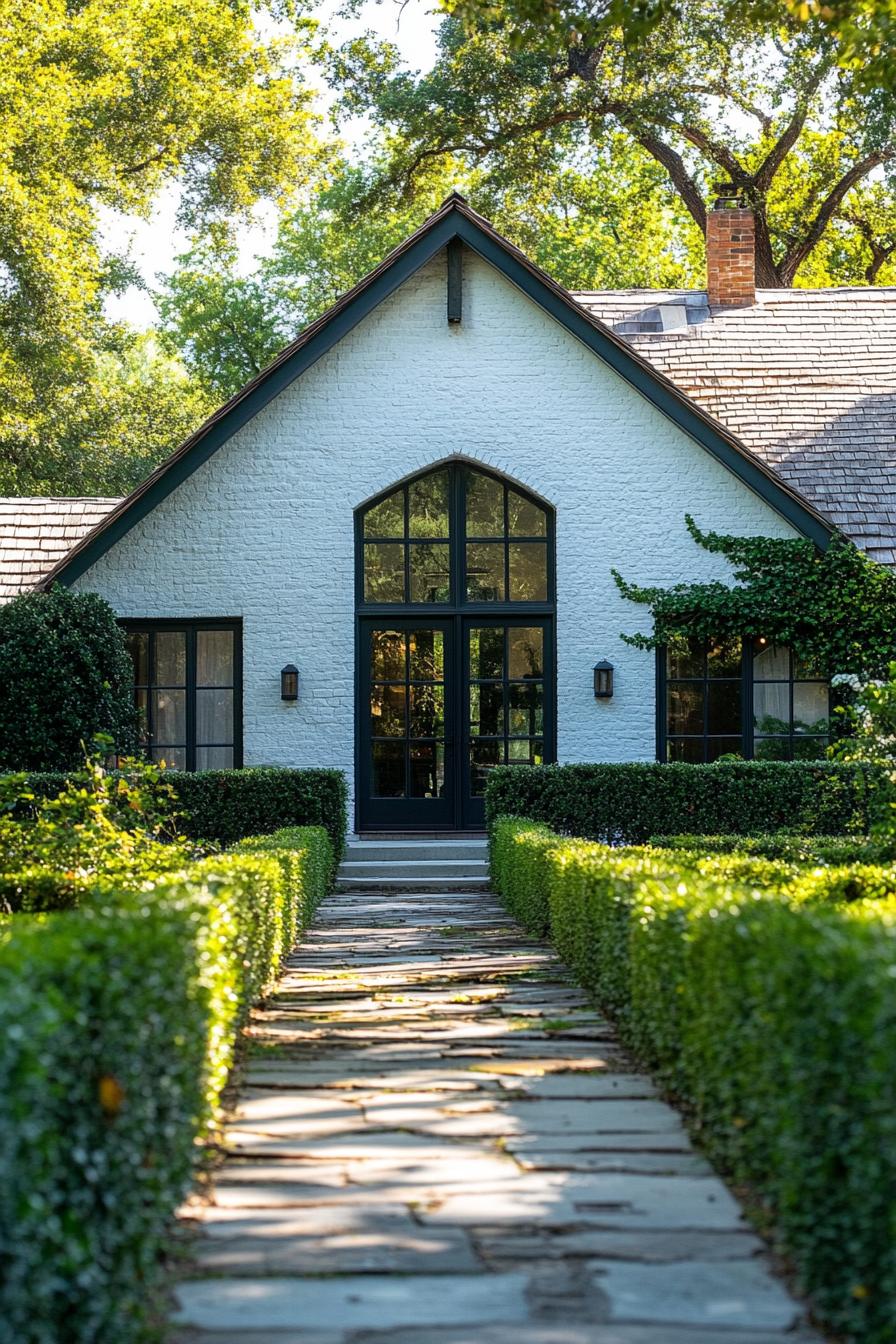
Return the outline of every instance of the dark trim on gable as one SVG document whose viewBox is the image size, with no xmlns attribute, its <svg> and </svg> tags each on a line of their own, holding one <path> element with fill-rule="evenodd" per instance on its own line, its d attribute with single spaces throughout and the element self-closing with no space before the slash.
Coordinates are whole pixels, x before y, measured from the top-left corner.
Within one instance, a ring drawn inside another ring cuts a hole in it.
<svg viewBox="0 0 896 1344">
<path fill-rule="evenodd" d="M 465 243 L 564 327 L 803 534 L 824 550 L 836 529 L 732 435 L 600 321 L 585 310 L 567 292 L 467 206 L 463 198 L 454 192 L 433 216 L 289 346 L 194 433 L 130 495 L 75 546 L 37 586 L 45 588 L 58 581 L 70 585 L 243 426 L 344 337 L 376 307 L 455 238 Z"/>
</svg>

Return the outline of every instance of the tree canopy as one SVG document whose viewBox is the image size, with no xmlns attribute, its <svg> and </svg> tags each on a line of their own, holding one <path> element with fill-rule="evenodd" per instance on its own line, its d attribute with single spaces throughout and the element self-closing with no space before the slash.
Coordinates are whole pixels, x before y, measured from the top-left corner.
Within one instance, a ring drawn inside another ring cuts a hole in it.
<svg viewBox="0 0 896 1344">
<path fill-rule="evenodd" d="M 896 146 L 893 96 L 840 66 L 837 38 L 794 23 L 783 35 L 775 24 L 758 27 L 751 12 L 729 14 L 724 22 L 711 0 L 681 0 L 674 10 L 662 9 L 643 41 L 630 41 L 623 29 L 608 27 L 589 40 L 584 5 L 582 30 L 547 28 L 547 35 L 513 27 L 513 14 L 472 23 L 449 17 L 441 24 L 439 56 L 432 70 L 417 77 L 403 68 L 390 45 L 358 37 L 333 54 L 330 76 L 345 114 L 369 116 L 389 146 L 388 179 L 412 196 L 418 175 L 453 159 L 474 170 L 494 191 L 518 181 L 536 193 L 544 181 L 565 167 L 594 178 L 599 200 L 602 162 L 614 141 L 626 140 L 660 170 L 695 228 L 705 233 L 707 201 L 718 182 L 732 185 L 753 204 L 757 217 L 757 280 L 761 286 L 858 282 L 887 275 L 896 222 Z"/>
<path fill-rule="evenodd" d="M 189 227 L 219 229 L 263 195 L 282 200 L 305 180 L 320 155 L 309 97 L 297 70 L 303 41 L 310 40 L 311 30 L 299 20 L 294 41 L 263 41 L 255 30 L 249 0 L 59 0 L 0 0 L 0 368 L 0 491 L 90 490 L 97 474 L 85 460 L 90 446 L 115 417 L 116 389 L 148 355 L 146 349 L 128 348 L 127 333 L 104 320 L 103 299 L 135 279 L 126 260 L 105 254 L 100 242 L 103 209 L 148 214 L 162 186 L 175 184 L 180 194 L 180 220 Z M 115 481 L 123 482 L 129 471 L 116 469 Z M 191 416 L 181 407 L 177 428 Z"/>
</svg>

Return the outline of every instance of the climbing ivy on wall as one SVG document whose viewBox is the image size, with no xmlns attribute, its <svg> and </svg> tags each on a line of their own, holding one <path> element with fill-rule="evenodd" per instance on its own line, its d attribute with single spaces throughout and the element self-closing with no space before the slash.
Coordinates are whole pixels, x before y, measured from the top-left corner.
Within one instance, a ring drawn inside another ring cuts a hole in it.
<svg viewBox="0 0 896 1344">
<path fill-rule="evenodd" d="M 729 536 L 700 530 L 692 517 L 686 515 L 686 525 L 695 542 L 709 552 L 721 554 L 734 566 L 734 585 L 719 581 L 676 585 L 669 588 L 645 587 L 626 581 L 615 569 L 611 572 L 624 597 L 650 607 L 654 622 L 653 634 L 622 635 L 627 642 L 644 649 L 665 645 L 680 637 L 711 639 L 760 636 L 792 647 L 824 675 L 849 673 L 871 678 L 884 677 L 896 653 L 896 573 L 869 558 L 843 536 L 835 535 L 826 551 L 819 551 L 811 540 Z"/>
</svg>

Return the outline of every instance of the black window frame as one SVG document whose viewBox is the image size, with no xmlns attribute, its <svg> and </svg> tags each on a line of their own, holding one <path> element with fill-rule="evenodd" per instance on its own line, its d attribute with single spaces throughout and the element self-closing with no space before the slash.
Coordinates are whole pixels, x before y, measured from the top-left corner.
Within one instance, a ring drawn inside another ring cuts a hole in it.
<svg viewBox="0 0 896 1344">
<path fill-rule="evenodd" d="M 146 633 L 150 636 L 148 653 L 150 670 L 152 666 L 152 641 L 155 633 L 182 631 L 186 634 L 185 647 L 186 660 L 185 679 L 185 773 L 196 773 L 196 711 L 197 633 L 202 630 L 230 630 L 234 635 L 233 724 L 233 767 L 211 767 L 217 769 L 238 769 L 243 767 L 243 642 L 242 619 L 231 617 L 192 617 L 188 618 L 121 618 L 118 623 L 126 634 Z M 152 697 L 147 695 L 148 756 L 152 748 Z M 203 747 L 215 745 L 202 743 Z"/>
<path fill-rule="evenodd" d="M 829 677 L 794 677 L 796 656 L 791 646 L 787 646 L 789 654 L 789 677 L 754 681 L 754 637 L 746 637 L 741 640 L 741 714 L 739 755 L 745 760 L 764 759 L 792 760 L 801 759 L 794 751 L 795 742 L 823 741 L 826 747 L 832 739 L 832 733 L 812 734 L 796 732 L 793 726 L 794 685 L 823 683 L 827 686 L 828 724 L 832 719 L 833 697 Z M 668 681 L 701 681 L 704 686 L 710 681 L 734 681 L 738 678 L 708 678 L 705 661 L 703 678 L 669 678 L 668 673 L 668 646 L 662 645 L 656 648 L 656 755 L 659 762 L 668 762 L 669 740 L 703 741 L 701 761 L 708 762 L 707 743 L 713 740 L 732 740 L 734 734 L 710 734 L 706 731 L 707 717 L 704 699 L 704 730 L 702 734 L 681 734 L 668 731 Z M 790 729 L 786 734 L 757 734 L 753 724 L 754 701 L 753 693 L 755 684 L 789 684 Z M 781 742 L 785 752 L 777 757 L 756 756 L 756 738 Z"/>
<path fill-rule="evenodd" d="M 501 611 L 524 614 L 554 613 L 556 603 L 556 564 L 555 513 L 551 506 L 511 478 L 474 462 L 461 459 L 435 464 L 394 484 L 357 508 L 355 515 L 355 597 L 357 612 L 378 616 L 430 613 L 435 616 L 460 610 L 472 615 Z M 445 470 L 449 476 L 447 535 L 438 537 L 410 536 L 409 492 L 414 483 Z M 365 592 L 365 564 L 366 546 L 376 544 L 402 545 L 404 549 L 404 581 L 407 600 L 399 602 L 378 602 L 367 599 Z M 423 602 L 410 600 L 410 544 L 447 545 L 449 562 L 449 595 L 446 601 Z M 503 487 L 503 537 L 466 534 L 466 495 L 467 475 L 471 472 L 490 478 Z M 487 600 L 467 598 L 466 548 L 469 543 L 503 545 L 504 598 Z M 546 597 L 534 600 L 514 600 L 509 597 L 510 547 L 516 543 L 544 545 L 546 555 Z M 365 515 L 399 491 L 403 491 L 404 525 L 402 536 L 367 538 L 364 531 Z M 540 535 L 510 535 L 508 515 L 509 491 L 513 491 L 543 512 L 546 530 Z"/>
</svg>

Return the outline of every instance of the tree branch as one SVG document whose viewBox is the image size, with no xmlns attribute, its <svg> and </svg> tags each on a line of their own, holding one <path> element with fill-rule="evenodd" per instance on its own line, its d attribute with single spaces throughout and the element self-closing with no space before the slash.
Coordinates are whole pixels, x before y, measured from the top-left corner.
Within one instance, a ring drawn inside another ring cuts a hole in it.
<svg viewBox="0 0 896 1344">
<path fill-rule="evenodd" d="M 776 173 L 799 137 L 807 117 L 811 100 L 831 68 L 830 62 L 820 62 L 801 94 L 792 117 L 777 141 L 772 147 L 754 175 L 753 181 L 757 194 L 762 195 L 766 194 Z"/>
<path fill-rule="evenodd" d="M 842 210 L 838 212 L 838 217 L 853 225 L 862 236 L 871 253 L 871 260 L 864 272 L 865 278 L 869 285 L 875 284 L 880 270 L 896 251 L 896 238 L 891 242 L 885 243 L 878 239 L 869 221 L 864 217 L 854 212 Z"/>
<path fill-rule="evenodd" d="M 790 286 L 799 267 L 815 248 L 848 192 L 875 168 L 896 157 L 896 146 L 883 150 L 874 151 L 855 163 L 831 190 L 821 204 L 814 219 L 800 242 L 791 247 L 776 267 L 781 286 Z"/>
</svg>

